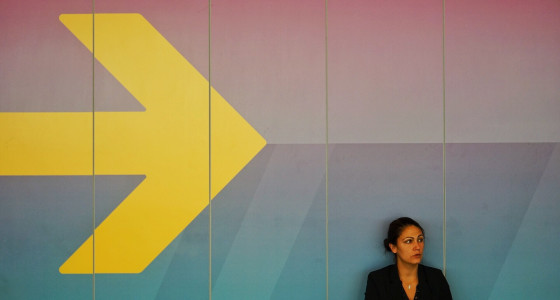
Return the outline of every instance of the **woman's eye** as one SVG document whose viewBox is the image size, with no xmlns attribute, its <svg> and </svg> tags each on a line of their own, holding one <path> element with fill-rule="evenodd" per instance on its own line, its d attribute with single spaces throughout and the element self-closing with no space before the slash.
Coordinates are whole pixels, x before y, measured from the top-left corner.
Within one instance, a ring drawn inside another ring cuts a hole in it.
<svg viewBox="0 0 560 300">
<path fill-rule="evenodd" d="M 418 241 L 420 243 L 421 243 L 425 240 L 423 238 L 419 238 Z"/>
<path fill-rule="evenodd" d="M 405 240 L 404 242 L 405 244 L 409 244 L 413 241 L 409 240 Z"/>
</svg>

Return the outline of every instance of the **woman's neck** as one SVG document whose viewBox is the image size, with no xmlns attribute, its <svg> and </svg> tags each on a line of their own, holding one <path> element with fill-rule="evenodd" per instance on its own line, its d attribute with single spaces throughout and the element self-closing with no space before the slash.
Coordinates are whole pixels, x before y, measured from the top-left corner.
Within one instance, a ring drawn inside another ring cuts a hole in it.
<svg viewBox="0 0 560 300">
<path fill-rule="evenodd" d="M 399 277 L 400 277 L 401 281 L 410 283 L 411 282 L 417 282 L 418 276 L 418 264 L 408 264 L 399 260 L 397 260 L 397 265 Z"/>
</svg>

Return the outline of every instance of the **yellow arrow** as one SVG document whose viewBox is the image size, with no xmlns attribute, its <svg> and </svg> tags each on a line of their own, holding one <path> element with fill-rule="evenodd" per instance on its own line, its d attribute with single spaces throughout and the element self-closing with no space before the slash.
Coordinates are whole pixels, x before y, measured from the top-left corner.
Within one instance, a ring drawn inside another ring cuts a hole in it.
<svg viewBox="0 0 560 300">
<path fill-rule="evenodd" d="M 211 197 L 215 196 L 264 146 L 266 142 L 215 90 L 211 89 L 211 125 L 209 115 L 209 82 L 139 14 L 95 14 L 95 56 L 114 77 L 146 108 L 146 112 L 95 112 L 94 152 L 92 148 L 92 113 L 0 113 L 0 144 L 1 154 L 0 175 L 92 175 L 92 157 L 95 157 L 95 173 L 108 175 L 125 174 L 147 174 L 145 179 L 95 230 L 95 252 L 91 235 L 58 270 L 62 273 L 92 273 L 94 252 L 96 273 L 137 273 L 143 271 L 151 262 L 209 203 L 209 158 L 212 164 L 211 183 Z M 68 14 L 60 16 L 60 21 L 92 52 L 92 14 Z M 209 143 L 210 135 L 212 148 L 210 158 Z"/>
</svg>

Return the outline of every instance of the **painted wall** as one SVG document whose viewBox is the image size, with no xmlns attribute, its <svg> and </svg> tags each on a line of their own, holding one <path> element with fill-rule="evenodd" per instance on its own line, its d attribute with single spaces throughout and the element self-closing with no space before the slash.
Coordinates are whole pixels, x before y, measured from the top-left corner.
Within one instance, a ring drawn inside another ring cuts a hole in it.
<svg viewBox="0 0 560 300">
<path fill-rule="evenodd" d="M 168 1 L 25 1 L 7 0 L 0 3 L 0 299 L 209 299 L 290 299 L 362 299 L 368 271 L 391 263 L 392 256 L 384 253 L 382 242 L 388 222 L 402 214 L 416 218 L 426 229 L 425 263 L 445 270 L 455 299 L 543 299 L 560 293 L 558 283 L 560 216 L 560 7 L 559 1 L 339 1 L 226 1 Z"/>
</svg>

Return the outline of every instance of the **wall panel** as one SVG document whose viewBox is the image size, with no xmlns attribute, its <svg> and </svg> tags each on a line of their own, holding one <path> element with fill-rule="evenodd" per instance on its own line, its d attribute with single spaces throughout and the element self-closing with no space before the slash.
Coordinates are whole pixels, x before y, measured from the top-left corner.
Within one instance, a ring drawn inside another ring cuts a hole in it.
<svg viewBox="0 0 560 300">
<path fill-rule="evenodd" d="M 262 137 L 267 144 L 260 152 L 212 202 L 212 294 L 214 299 L 307 299 L 324 298 L 326 293 L 325 174 L 326 109 L 325 98 L 324 1 L 284 1 L 280 2 L 246 1 L 242 3 L 235 1 L 218 1 L 213 3 L 211 41 L 211 76 L 213 86 Z M 213 100 L 212 119 L 212 186 L 225 163 L 215 159 L 215 143 L 220 124 L 229 122 L 215 113 Z M 234 142 L 231 148 L 249 148 L 243 141 Z"/>
<path fill-rule="evenodd" d="M 553 12 L 559 9 L 558 3 L 551 1 L 457 1 L 446 4 L 446 91 L 447 141 L 451 142 L 447 147 L 447 229 L 448 276 L 457 299 L 506 299 L 544 298 L 558 290 L 549 276 L 559 261 L 548 251 L 549 247 L 557 247 L 558 243 L 545 237 L 558 235 L 557 222 L 558 185 L 551 182 L 559 182 L 557 156 L 560 103 L 558 95 L 560 34 L 557 17 Z"/>
<path fill-rule="evenodd" d="M 425 263 L 440 268 L 443 263 L 443 130 L 442 1 L 404 2 L 360 1 L 349 3 L 342 1 L 329 1 L 328 47 L 329 101 L 329 207 L 329 295 L 334 299 L 363 299 L 368 272 L 392 263 L 392 255 L 384 253 L 383 242 L 390 221 L 401 216 L 411 216 L 425 226 L 427 238 Z"/>
</svg>

